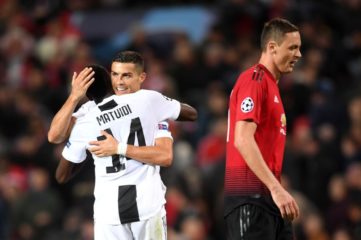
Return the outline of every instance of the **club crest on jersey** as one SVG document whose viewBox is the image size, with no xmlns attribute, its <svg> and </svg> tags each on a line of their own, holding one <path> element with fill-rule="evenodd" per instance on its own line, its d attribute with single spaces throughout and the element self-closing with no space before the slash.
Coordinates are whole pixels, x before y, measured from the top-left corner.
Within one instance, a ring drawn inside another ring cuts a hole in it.
<svg viewBox="0 0 361 240">
<path fill-rule="evenodd" d="M 166 122 L 162 122 L 158 124 L 158 129 L 161 130 L 168 130 L 168 123 Z"/>
<path fill-rule="evenodd" d="M 241 106 L 241 108 L 242 112 L 247 113 L 252 111 L 254 107 L 254 103 L 252 99 L 253 98 L 247 97 L 242 101 Z"/>
<path fill-rule="evenodd" d="M 281 123 L 281 126 L 284 127 L 286 126 L 287 120 L 286 121 L 286 116 L 283 112 L 281 115 L 281 121 L 280 119 Z"/>
<path fill-rule="evenodd" d="M 286 136 L 287 135 L 286 128 L 287 120 L 286 122 L 286 117 L 284 113 L 281 114 L 281 120 L 280 118 L 281 124 L 280 133 Z"/>
</svg>

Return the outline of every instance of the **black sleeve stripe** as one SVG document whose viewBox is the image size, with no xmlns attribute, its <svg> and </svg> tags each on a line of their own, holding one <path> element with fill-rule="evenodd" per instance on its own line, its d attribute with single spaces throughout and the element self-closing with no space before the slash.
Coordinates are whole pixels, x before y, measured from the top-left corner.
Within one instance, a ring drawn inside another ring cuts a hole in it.
<svg viewBox="0 0 361 240">
<path fill-rule="evenodd" d="M 261 81 L 263 80 L 264 72 L 263 70 L 256 68 L 253 73 L 252 76 L 252 80 Z"/>
<path fill-rule="evenodd" d="M 262 81 L 263 80 L 264 72 L 265 71 L 261 71 L 260 74 L 258 81 Z"/>
</svg>

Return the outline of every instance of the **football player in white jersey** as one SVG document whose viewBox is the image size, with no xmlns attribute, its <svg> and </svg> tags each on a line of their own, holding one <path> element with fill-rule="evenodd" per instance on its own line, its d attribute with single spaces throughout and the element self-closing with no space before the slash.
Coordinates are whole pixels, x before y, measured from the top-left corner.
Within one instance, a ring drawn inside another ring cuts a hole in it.
<svg viewBox="0 0 361 240">
<path fill-rule="evenodd" d="M 122 52 L 117 56 L 112 65 L 112 75 L 113 89 L 116 88 L 124 92 L 118 94 L 128 93 L 140 89 L 141 82 L 144 81 L 145 75 L 143 74 L 144 68 L 141 63 L 140 65 L 132 60 L 129 60 L 129 56 L 136 55 L 138 53 L 130 52 Z M 126 152 L 126 155 L 134 159 L 142 159 L 143 162 L 148 163 L 157 164 L 165 167 L 171 163 L 172 155 L 172 139 L 170 138 L 170 134 L 167 130 L 167 123 L 159 123 L 154 147 L 134 147 L 130 144 Z M 76 100 L 77 96 L 81 97 L 82 94 L 94 80 L 93 73 L 90 68 L 85 68 L 78 76 L 74 76 L 72 85 L 73 87 L 71 95 L 62 109 L 63 111 L 56 115 L 60 116 L 60 121 L 57 122 L 61 129 L 65 125 L 71 126 L 70 122 L 71 114 L 75 107 L 72 105 L 77 104 Z M 182 103 L 181 107 L 182 111 L 178 119 L 189 120 L 195 120 L 197 115 L 196 110 Z M 90 110 L 93 104 L 86 103 L 75 115 L 80 117 Z M 152 225 L 156 222 L 159 224 L 150 228 L 156 230 L 158 225 L 158 233 L 161 221 L 159 217 L 157 221 L 150 221 L 149 221 L 148 225 Z M 137 228 L 134 226 L 143 226 L 144 224 L 140 221 L 132 224 L 133 228 Z M 63 133 L 58 131 L 58 133 L 64 134 L 63 136 L 59 135 L 62 142 L 61 137 L 66 137 L 69 133 Z M 125 67 L 134 66 L 128 71 L 124 71 Z M 110 115 L 104 117 L 105 121 L 112 116 L 111 112 Z M 73 170 L 77 168 L 80 164 L 75 164 Z M 104 135 L 111 136 L 104 132 Z M 154 239 L 163 239 L 158 237 L 157 237 Z M 105 238 L 103 235 L 101 239 Z M 129 90 L 127 92 L 123 90 Z M 62 181 L 65 179 L 59 179 Z M 101 229 L 105 229 L 103 226 Z"/>
<path fill-rule="evenodd" d="M 90 141 L 96 139 L 101 140 L 100 130 L 103 130 L 114 136 L 120 143 L 118 154 L 110 157 L 99 158 L 93 154 L 96 180 L 94 192 L 95 197 L 94 210 L 95 232 L 95 239 L 166 239 L 166 227 L 163 220 L 165 216 L 165 188 L 160 178 L 159 171 L 159 165 L 163 165 L 163 162 L 152 162 L 148 160 L 145 164 L 137 160 L 127 157 L 132 144 L 144 149 L 150 149 L 154 144 L 154 137 L 159 127 L 158 123 L 167 119 L 176 119 L 180 111 L 180 103 L 175 100 L 168 98 L 157 92 L 149 90 L 140 90 L 136 92 L 119 96 L 112 95 L 110 81 L 106 79 L 108 75 L 105 69 L 93 65 L 95 72 L 95 80 L 87 91 L 88 98 L 94 100 L 97 106 L 92 108 L 84 115 L 78 118 L 73 128 L 69 139 L 62 153 L 63 157 L 60 162 L 56 174 L 57 180 L 61 183 L 70 179 L 76 169 L 86 158 L 86 153 Z"/>
</svg>

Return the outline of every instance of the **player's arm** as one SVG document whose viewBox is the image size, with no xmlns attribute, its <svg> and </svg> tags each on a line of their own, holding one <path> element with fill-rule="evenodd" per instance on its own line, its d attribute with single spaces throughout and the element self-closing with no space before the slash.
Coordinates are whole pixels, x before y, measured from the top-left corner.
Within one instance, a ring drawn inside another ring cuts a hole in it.
<svg viewBox="0 0 361 240">
<path fill-rule="evenodd" d="M 86 160 L 87 154 L 86 148 L 89 137 L 91 133 L 87 130 L 93 126 L 88 124 L 91 123 L 84 118 L 79 119 L 81 120 L 77 120 L 72 129 L 67 144 L 65 145 L 61 154 L 61 158 L 59 162 L 56 170 L 55 177 L 58 183 L 66 183 L 80 171 Z"/>
<path fill-rule="evenodd" d="M 50 128 L 48 132 L 48 141 L 52 143 L 60 143 L 65 141 L 69 137 L 70 133 L 75 121 L 75 119 L 72 115 L 76 107 L 80 100 L 84 97 L 87 90 L 94 80 L 93 76 L 95 72 L 90 68 L 84 68 L 78 75 L 74 72 L 72 79 L 72 89 L 70 94 L 66 101 L 62 107 L 57 113 L 54 117 L 51 123 Z"/>
<path fill-rule="evenodd" d="M 252 171 L 267 187 L 270 191 L 273 199 L 280 211 L 282 215 L 282 217 L 288 220 L 292 220 L 296 218 L 299 214 L 299 210 L 297 204 L 291 195 L 284 189 L 280 183 L 276 178 L 268 167 L 264 160 L 259 148 L 255 140 L 254 135 L 256 131 L 257 125 L 254 121 L 237 121 L 235 129 L 235 137 L 234 144 L 245 160 L 248 166 Z"/>
<path fill-rule="evenodd" d="M 181 103 L 180 113 L 177 119 L 175 120 L 180 121 L 193 121 L 197 120 L 198 114 L 196 109 L 189 105 L 185 103 Z"/>
<path fill-rule="evenodd" d="M 168 119 L 182 121 L 195 121 L 198 116 L 197 110 L 191 106 L 185 103 L 182 103 L 175 99 L 170 98 L 161 94 L 161 93 L 152 90 L 148 90 L 143 92 L 144 93 L 144 97 L 149 105 L 149 109 L 152 109 L 155 115 L 156 119 L 160 122 Z"/>
<path fill-rule="evenodd" d="M 63 157 L 61 157 L 61 159 L 57 167 L 55 177 L 57 181 L 59 184 L 63 184 L 67 182 L 79 172 L 83 165 L 84 165 L 85 161 L 84 161 L 80 163 L 74 163 L 67 160 Z"/>
<path fill-rule="evenodd" d="M 147 164 L 158 165 L 163 167 L 167 167 L 171 166 L 173 158 L 173 139 L 166 137 L 162 137 L 155 140 L 155 146 L 143 146 L 139 147 L 131 145 L 127 145 L 127 147 L 125 155 L 130 158 L 135 159 L 139 161 Z"/>
<path fill-rule="evenodd" d="M 126 144 L 119 144 L 117 140 L 111 135 L 104 131 L 100 133 L 106 137 L 106 140 L 96 141 L 91 141 L 89 144 L 93 146 L 88 150 L 99 157 L 111 156 L 120 153 L 128 157 L 147 164 L 159 165 L 160 166 L 167 167 L 172 164 L 173 156 L 173 140 L 169 131 L 163 130 L 161 134 L 158 134 L 155 139 L 155 146 L 137 146 Z"/>
</svg>

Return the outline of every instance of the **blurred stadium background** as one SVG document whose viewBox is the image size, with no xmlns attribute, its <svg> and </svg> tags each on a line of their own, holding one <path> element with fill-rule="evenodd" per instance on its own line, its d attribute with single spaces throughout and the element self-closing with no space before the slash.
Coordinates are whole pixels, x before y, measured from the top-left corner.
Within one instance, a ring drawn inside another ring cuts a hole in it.
<svg viewBox="0 0 361 240">
<path fill-rule="evenodd" d="M 51 119 L 67 97 L 73 71 L 79 72 L 86 64 L 96 62 L 109 68 L 112 58 L 118 50 L 139 50 L 145 57 L 148 76 L 143 88 L 153 89 L 195 106 L 199 113 L 199 120 L 194 123 L 171 122 L 171 127 L 174 138 L 174 165 L 162 171 L 163 179 L 168 188 L 167 201 L 169 240 L 224 240 L 222 209 L 228 95 L 239 73 L 256 62 L 259 56 L 258 40 L 264 21 L 276 16 L 285 17 L 300 27 L 303 41 L 302 51 L 303 57 L 293 73 L 284 77 L 279 84 L 287 114 L 288 130 L 283 182 L 296 198 L 301 208 L 301 216 L 295 223 L 296 239 L 323 240 L 348 240 L 361 239 L 361 0 L 226 0 L 156 0 L 150 1 L 128 0 L 0 0 L 0 239 L 21 240 L 85 240 L 92 239 L 93 166 L 90 160 L 80 174 L 69 183 L 60 187 L 55 181 L 54 174 L 62 147 L 49 144 L 46 135 Z"/>
</svg>

